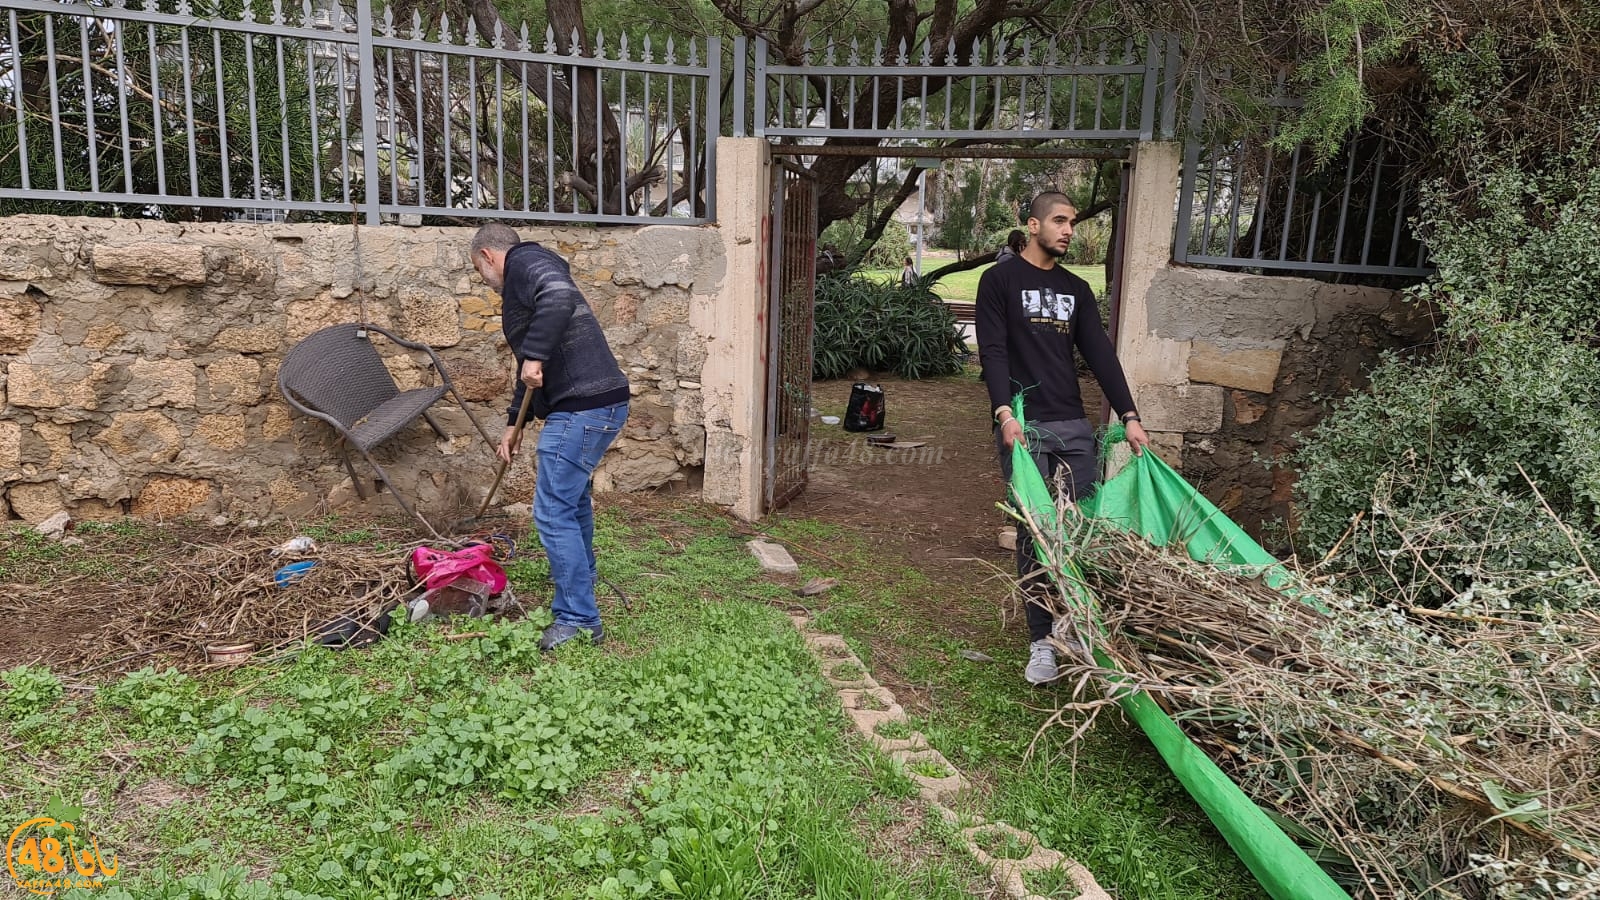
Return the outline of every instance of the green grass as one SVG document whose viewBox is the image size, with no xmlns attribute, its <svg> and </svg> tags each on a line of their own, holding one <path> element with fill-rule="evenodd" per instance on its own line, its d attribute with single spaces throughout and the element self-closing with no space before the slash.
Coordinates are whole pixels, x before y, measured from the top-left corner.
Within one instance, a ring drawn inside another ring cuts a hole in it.
<svg viewBox="0 0 1600 900">
<path fill-rule="evenodd" d="M 547 611 L 523 621 L 397 625 L 387 639 L 364 651 L 309 650 L 292 661 L 191 675 L 145 669 L 86 692 L 39 669 L 11 670 L 0 684 L 0 820 L 12 823 L 46 813 L 79 823 L 122 861 L 112 889 L 60 894 L 88 898 L 422 898 L 824 897 L 959 898 L 981 877 L 942 824 L 919 824 L 907 848 L 881 848 L 873 837 L 895 821 L 914 789 L 899 768 L 848 731 L 836 699 L 781 608 L 788 590 L 763 578 L 730 522 L 702 511 L 678 510 L 649 524 L 630 524 L 621 513 L 601 515 L 596 538 L 603 572 L 631 594 L 632 610 L 606 607 L 609 644 L 541 655 L 535 645 Z M 542 564 L 524 559 L 510 573 L 524 598 L 546 592 Z M 324 538 L 355 542 L 357 531 L 328 522 Z M 466 642 L 445 639 L 447 632 L 471 629 L 489 634 Z"/>
<path fill-rule="evenodd" d="M 1058 705 L 1074 701 L 1069 687 L 1031 689 L 1021 678 L 1027 642 L 1017 626 L 1000 629 L 998 610 L 1008 589 L 999 581 L 962 580 L 935 581 L 882 547 L 845 531 L 826 541 L 811 537 L 816 528 L 803 520 L 777 518 L 768 527 L 773 535 L 826 554 L 833 561 L 821 567 L 802 555 L 802 577 L 840 577 L 816 623 L 820 630 L 842 633 L 880 682 L 914 687 L 901 701 L 918 700 L 912 724 L 978 787 L 977 814 L 1032 832 L 1044 844 L 1080 860 L 1113 895 L 1130 900 L 1257 900 L 1264 893 L 1138 731 L 1112 711 L 1104 712 L 1078 743 L 1069 739 L 1083 714 L 1064 712 L 1061 724 L 1039 732 Z M 994 663 L 971 663 L 958 654 L 963 649 L 977 649 L 997 659 Z"/>
<path fill-rule="evenodd" d="M 975 302 L 979 278 L 989 265 L 980 268 L 949 274 L 934 285 L 933 291 L 946 301 Z M 1066 267 L 1084 279 L 1099 298 L 1104 297 L 1106 285 L 1105 269 L 1103 265 L 1075 266 Z M 899 278 L 899 269 L 866 269 L 861 273 L 866 277 L 877 280 L 894 281 Z M 936 263 L 925 263 L 924 270 L 930 271 L 947 263 L 941 260 Z"/>
</svg>

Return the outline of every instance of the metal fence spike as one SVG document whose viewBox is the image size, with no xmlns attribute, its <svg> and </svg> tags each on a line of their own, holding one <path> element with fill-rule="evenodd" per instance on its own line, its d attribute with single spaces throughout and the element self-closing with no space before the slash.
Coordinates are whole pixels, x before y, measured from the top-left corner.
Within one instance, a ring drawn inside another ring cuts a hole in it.
<svg viewBox="0 0 1600 900">
<path fill-rule="evenodd" d="M 464 32 L 463 43 L 467 46 L 472 47 L 476 47 L 480 45 L 480 36 L 477 29 L 476 20 L 472 17 L 468 15 Z"/>
<path fill-rule="evenodd" d="M 875 38 L 873 52 L 871 59 L 871 65 L 875 66 L 879 66 L 883 65 L 884 56 L 883 55 L 883 46 L 881 38 Z"/>
<path fill-rule="evenodd" d="M 282 0 L 272 0 L 272 23 L 276 25 L 281 25 L 285 24 L 283 3 Z M 188 0 L 183 0 L 180 4 L 180 11 L 184 14 L 191 14 L 187 8 L 190 6 Z"/>
<path fill-rule="evenodd" d="M 908 65 L 909 60 L 908 51 L 908 46 L 906 41 L 903 37 L 899 43 L 896 64 L 900 66 Z"/>
<path fill-rule="evenodd" d="M 691 38 L 689 42 L 687 57 L 687 65 L 695 67 L 700 66 L 700 60 L 698 48 L 698 44 Z"/>
<path fill-rule="evenodd" d="M 597 31 L 593 49 L 595 58 L 606 59 L 604 29 Z"/>
<path fill-rule="evenodd" d="M 641 58 L 644 63 L 654 63 L 654 58 L 651 35 L 647 34 L 643 37 L 642 48 L 642 53 Z"/>
<path fill-rule="evenodd" d="M 394 37 L 394 23 L 393 10 L 392 6 L 386 5 L 383 12 L 383 19 L 382 32 L 385 36 Z"/>
<path fill-rule="evenodd" d="M 665 52 L 665 64 L 672 65 L 676 63 L 676 51 L 674 37 L 668 36 Z"/>
<path fill-rule="evenodd" d="M 923 42 L 919 61 L 922 66 L 932 66 L 932 60 L 931 39 L 926 37 Z"/>
<path fill-rule="evenodd" d="M 548 54 L 555 54 L 557 51 L 554 35 L 553 27 L 547 24 L 545 32 L 545 41 L 544 52 Z"/>
<path fill-rule="evenodd" d="M 952 36 L 948 41 L 947 50 L 945 57 L 945 65 L 953 67 L 957 65 L 958 59 L 955 40 Z"/>
<path fill-rule="evenodd" d="M 568 55 L 576 56 L 581 55 L 582 49 L 582 41 L 578 30 L 574 27 L 569 36 L 569 40 Z"/>
<path fill-rule="evenodd" d="M 517 49 L 522 52 L 532 52 L 532 47 L 528 23 L 523 20 L 519 30 L 519 40 Z"/>
<path fill-rule="evenodd" d="M 437 40 L 442 43 L 447 44 L 452 44 L 449 22 L 447 11 L 441 11 Z"/>
<path fill-rule="evenodd" d="M 824 64 L 829 66 L 836 65 L 836 45 L 833 39 L 830 37 L 826 45 L 824 52 Z"/>
<path fill-rule="evenodd" d="M 852 36 L 851 41 L 851 48 L 850 53 L 847 59 L 847 65 L 854 66 L 859 66 L 861 62 L 860 49 L 858 39 Z"/>
</svg>

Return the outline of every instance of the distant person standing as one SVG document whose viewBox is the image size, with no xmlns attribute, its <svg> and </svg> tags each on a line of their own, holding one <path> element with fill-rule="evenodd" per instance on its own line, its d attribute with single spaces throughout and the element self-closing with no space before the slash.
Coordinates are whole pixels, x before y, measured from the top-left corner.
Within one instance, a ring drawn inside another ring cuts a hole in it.
<svg viewBox="0 0 1600 900">
<path fill-rule="evenodd" d="M 495 453 L 508 463 L 521 445 L 522 431 L 517 415 L 526 391 L 533 391 L 531 413 L 545 422 L 538 435 L 534 522 L 548 560 L 554 594 L 550 605 L 555 621 L 543 631 L 538 648 L 549 651 L 584 634 L 597 645 L 604 637 L 594 589 L 598 576 L 593 544 L 594 527 L 591 494 L 593 471 L 628 419 L 630 386 L 608 345 L 603 330 L 572 278 L 566 259 L 535 242 L 522 242 L 512 228 L 499 223 L 482 226 L 472 238 L 470 259 L 485 283 L 502 294 L 503 333 L 515 357 L 518 374 L 506 428 Z"/>
<path fill-rule="evenodd" d="M 1072 239 L 1075 210 L 1066 195 L 1049 191 L 1033 199 L 1027 224 L 1031 238 L 1015 256 L 990 266 L 980 277 L 976 300 L 975 325 L 982 371 L 990 400 L 1002 473 L 1011 480 L 1011 447 L 1020 440 L 1051 484 L 1060 470 L 1067 473 L 1065 488 L 1073 501 L 1086 498 L 1098 486 L 1099 470 L 1094 428 L 1086 416 L 1076 372 L 1074 351 L 1082 355 L 1126 427 L 1126 438 L 1137 455 L 1148 445 L 1126 378 L 1104 326 L 1092 291 L 1084 280 L 1058 264 Z M 1052 612 L 1031 599 L 1025 604 L 1031 651 L 1024 677 L 1032 684 L 1043 684 L 1059 676 L 1054 647 L 1047 641 L 1053 626 Z M 1018 576 L 1025 579 L 1039 570 L 1030 534 L 1019 528 L 1017 547 Z M 1026 436 L 1010 405 L 1015 394 L 1023 393 L 1030 429 Z"/>
<path fill-rule="evenodd" d="M 915 286 L 918 280 L 918 274 L 915 268 L 911 257 L 906 257 L 904 263 L 900 279 L 900 283 L 902 287 L 911 287 Z"/>
</svg>

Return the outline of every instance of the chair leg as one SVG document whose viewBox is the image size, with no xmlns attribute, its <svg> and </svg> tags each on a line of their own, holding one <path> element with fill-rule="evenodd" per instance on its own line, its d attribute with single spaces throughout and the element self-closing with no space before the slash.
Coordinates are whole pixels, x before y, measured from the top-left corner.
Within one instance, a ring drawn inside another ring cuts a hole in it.
<svg viewBox="0 0 1600 900">
<path fill-rule="evenodd" d="M 446 440 L 447 436 L 432 416 L 430 411 L 424 411 L 422 415 L 428 424 L 439 438 Z"/>
<path fill-rule="evenodd" d="M 349 447 L 349 442 L 341 436 L 339 444 L 343 463 L 351 479 L 359 498 L 363 500 L 367 500 L 367 494 L 362 486 L 361 479 L 357 476 L 350 458 Z"/>
</svg>

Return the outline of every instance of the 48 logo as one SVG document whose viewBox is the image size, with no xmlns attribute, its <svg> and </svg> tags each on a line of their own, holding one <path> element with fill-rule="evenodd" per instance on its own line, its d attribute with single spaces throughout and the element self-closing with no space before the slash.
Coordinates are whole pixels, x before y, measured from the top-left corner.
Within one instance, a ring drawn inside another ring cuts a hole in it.
<svg viewBox="0 0 1600 900">
<path fill-rule="evenodd" d="M 6 870 L 16 885 L 34 894 L 49 896 L 60 890 L 104 887 L 104 879 L 114 877 L 119 869 L 115 854 L 107 860 L 94 835 L 81 835 L 73 822 L 42 815 L 25 821 L 11 832 L 6 845 Z"/>
</svg>

